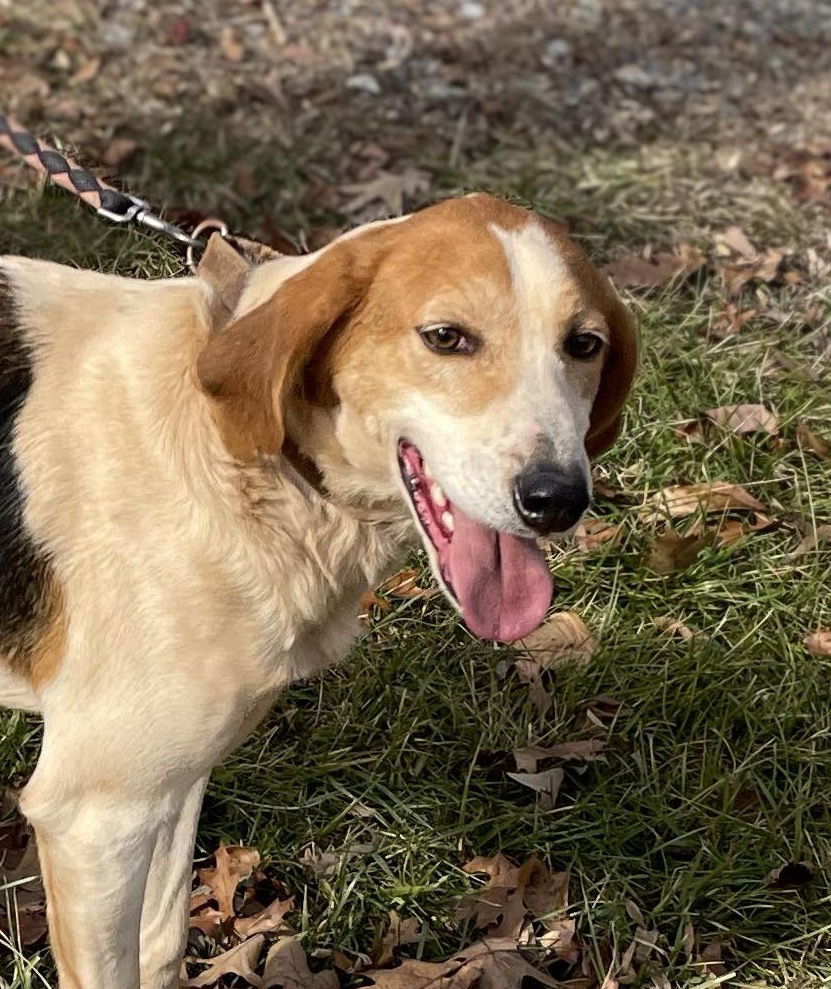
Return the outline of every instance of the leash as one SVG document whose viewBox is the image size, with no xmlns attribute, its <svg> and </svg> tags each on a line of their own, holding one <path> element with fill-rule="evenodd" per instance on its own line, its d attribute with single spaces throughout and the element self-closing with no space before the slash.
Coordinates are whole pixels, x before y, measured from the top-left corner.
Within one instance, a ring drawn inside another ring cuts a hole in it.
<svg viewBox="0 0 831 989">
<path fill-rule="evenodd" d="M 228 228 L 221 220 L 205 219 L 190 233 L 158 216 L 144 200 L 119 190 L 101 180 L 69 158 L 33 136 L 11 118 L 0 114 L 0 146 L 19 158 L 59 187 L 77 196 L 95 210 L 97 215 L 113 223 L 125 226 L 132 225 L 143 227 L 168 237 L 186 247 L 186 261 L 191 271 L 196 271 L 195 252 L 204 250 L 207 242 L 199 236 L 209 230 L 217 231 L 224 240 L 229 238 Z"/>
</svg>

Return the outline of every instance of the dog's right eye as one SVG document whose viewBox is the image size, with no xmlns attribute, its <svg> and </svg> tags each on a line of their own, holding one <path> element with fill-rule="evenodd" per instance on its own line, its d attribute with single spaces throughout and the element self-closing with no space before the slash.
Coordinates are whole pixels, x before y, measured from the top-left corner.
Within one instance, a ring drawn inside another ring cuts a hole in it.
<svg viewBox="0 0 831 989">
<path fill-rule="evenodd" d="M 433 324 L 417 328 L 419 333 L 426 346 L 435 353 L 442 354 L 472 354 L 478 345 L 478 341 L 464 332 L 461 328 L 452 324 Z"/>
</svg>

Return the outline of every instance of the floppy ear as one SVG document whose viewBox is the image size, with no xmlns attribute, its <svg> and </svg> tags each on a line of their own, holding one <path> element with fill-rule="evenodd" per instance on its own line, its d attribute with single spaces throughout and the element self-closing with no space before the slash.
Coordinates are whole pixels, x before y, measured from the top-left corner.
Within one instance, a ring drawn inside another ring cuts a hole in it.
<svg viewBox="0 0 831 989">
<path fill-rule="evenodd" d="M 231 453 L 240 460 L 251 460 L 262 454 L 275 454 L 281 449 L 285 437 L 283 418 L 285 400 L 296 384 L 302 369 L 330 329 L 360 303 L 379 259 L 379 235 L 370 233 L 324 249 L 317 260 L 281 284 L 273 296 L 213 335 L 197 359 L 197 376 L 203 388 L 214 400 L 222 435 Z"/>
<path fill-rule="evenodd" d="M 621 429 L 622 409 L 630 390 L 637 364 L 637 333 L 634 317 L 615 294 L 611 298 L 606 313 L 610 331 L 609 348 L 591 414 L 590 425 L 585 444 L 588 455 L 593 458 L 605 451 L 613 444 Z"/>
</svg>

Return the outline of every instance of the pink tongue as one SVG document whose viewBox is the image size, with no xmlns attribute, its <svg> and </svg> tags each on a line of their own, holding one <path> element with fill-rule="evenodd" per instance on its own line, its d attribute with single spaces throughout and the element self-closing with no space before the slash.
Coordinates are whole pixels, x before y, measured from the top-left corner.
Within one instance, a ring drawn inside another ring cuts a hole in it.
<svg viewBox="0 0 831 989">
<path fill-rule="evenodd" d="M 447 553 L 446 571 L 466 624 L 475 635 L 490 640 L 511 642 L 528 634 L 542 622 L 552 599 L 553 583 L 544 554 L 533 540 L 497 532 L 473 520 L 454 505 L 454 533 Z"/>
</svg>

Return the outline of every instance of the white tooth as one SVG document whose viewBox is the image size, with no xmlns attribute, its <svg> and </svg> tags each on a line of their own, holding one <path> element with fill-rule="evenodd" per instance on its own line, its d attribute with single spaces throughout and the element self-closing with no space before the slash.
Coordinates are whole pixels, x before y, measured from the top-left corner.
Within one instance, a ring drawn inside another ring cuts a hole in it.
<svg viewBox="0 0 831 989">
<path fill-rule="evenodd" d="M 446 510 L 441 517 L 441 521 L 445 529 L 449 532 L 454 532 L 454 519 L 452 513 Z"/>
<path fill-rule="evenodd" d="M 425 463 L 423 463 L 423 472 L 427 478 L 432 480 L 433 476 L 428 465 Z"/>
<path fill-rule="evenodd" d="M 447 503 L 447 499 L 439 485 L 434 482 L 430 487 L 430 494 L 432 501 L 439 507 L 444 507 Z"/>
</svg>

